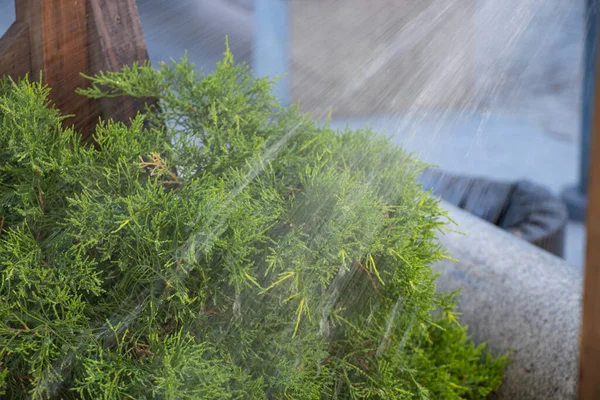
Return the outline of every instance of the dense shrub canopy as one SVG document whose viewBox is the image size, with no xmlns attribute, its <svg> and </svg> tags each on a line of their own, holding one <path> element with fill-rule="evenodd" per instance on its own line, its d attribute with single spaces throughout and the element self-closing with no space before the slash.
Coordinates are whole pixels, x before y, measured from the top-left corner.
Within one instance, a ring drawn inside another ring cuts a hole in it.
<svg viewBox="0 0 600 400">
<path fill-rule="evenodd" d="M 0 90 L 0 389 L 6 398 L 173 399 L 426 399 L 483 399 L 499 386 L 504 359 L 493 360 L 483 347 L 473 345 L 453 313 L 453 296 L 436 294 L 431 264 L 446 256 L 434 236 L 447 225 L 437 201 L 421 191 L 414 179 L 424 166 L 387 140 L 366 130 L 335 132 L 294 109 L 281 109 L 270 94 L 271 82 L 253 78 L 244 66 L 235 66 L 229 51 L 215 73 L 203 77 L 185 60 L 156 70 L 142 65 L 92 78 L 92 88 L 82 92 L 91 97 L 131 96 L 156 98 L 160 107 L 135 118 L 128 126 L 110 121 L 99 123 L 94 138 L 100 150 L 82 144 L 76 131 L 63 128 L 60 113 L 47 103 L 48 89 L 38 83 L 2 81 Z"/>
</svg>

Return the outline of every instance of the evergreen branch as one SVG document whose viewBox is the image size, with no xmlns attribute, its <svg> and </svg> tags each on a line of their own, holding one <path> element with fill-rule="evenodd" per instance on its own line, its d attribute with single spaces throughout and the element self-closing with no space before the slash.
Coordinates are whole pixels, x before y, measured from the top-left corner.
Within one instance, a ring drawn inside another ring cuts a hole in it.
<svg viewBox="0 0 600 400">
<path fill-rule="evenodd" d="M 259 294 L 263 294 L 270 290 L 271 289 L 277 286 L 286 280 L 292 277 L 296 274 L 294 271 L 289 272 L 284 274 L 280 274 L 280 279 L 273 283 L 269 286 L 258 293 Z"/>
<path fill-rule="evenodd" d="M 364 271 L 367 275 L 370 282 L 372 286 L 377 293 L 381 300 L 383 297 L 369 271 L 363 264 L 359 262 L 355 264 L 355 269 Z"/>
<path fill-rule="evenodd" d="M 42 194 L 39 177 L 36 178 L 37 181 L 37 185 L 38 199 L 40 206 L 40 208 L 43 215 L 45 212 L 45 207 Z"/>
<path fill-rule="evenodd" d="M 367 264 L 370 264 L 372 269 L 379 281 L 382 285 L 385 285 L 384 281 L 381 278 L 378 271 L 374 260 L 371 254 L 369 254 L 368 257 Z"/>
<path fill-rule="evenodd" d="M 281 108 L 271 94 L 272 81 L 253 78 L 246 66 L 234 64 L 229 48 L 214 74 L 202 75 L 186 59 L 154 69 L 149 65 L 137 65 L 91 77 L 91 86 L 79 92 L 94 98 L 123 96 L 156 97 L 161 107 L 149 107 L 129 125 L 109 121 L 99 123 L 94 137 L 98 148 L 85 146 L 76 132 L 61 125 L 64 118 L 48 101 L 49 89 L 39 82 L 0 80 L 0 147 L 3 161 L 0 194 L 5 205 L 0 221 L 0 304 L 2 355 L 0 396 L 18 400 L 157 398 L 176 399 L 297 398 L 392 398 L 481 399 L 499 387 L 506 358 L 493 358 L 483 346 L 474 346 L 454 311 L 454 294 L 437 295 L 431 264 L 447 256 L 434 236 L 448 224 L 443 210 L 414 180 L 423 164 L 369 129 L 335 131 L 292 109 Z"/>
<path fill-rule="evenodd" d="M 301 319 L 301 317 L 305 303 L 305 301 L 306 300 L 302 299 L 301 300 L 298 307 L 297 314 L 297 318 L 296 323 L 292 337 L 293 338 L 295 338 L 298 331 Z"/>
<path fill-rule="evenodd" d="M 22 328 L 16 328 L 6 327 L 6 329 L 17 334 L 28 334 L 32 333 L 33 334 L 38 332 L 38 330 L 30 329 L 28 327 Z"/>
</svg>

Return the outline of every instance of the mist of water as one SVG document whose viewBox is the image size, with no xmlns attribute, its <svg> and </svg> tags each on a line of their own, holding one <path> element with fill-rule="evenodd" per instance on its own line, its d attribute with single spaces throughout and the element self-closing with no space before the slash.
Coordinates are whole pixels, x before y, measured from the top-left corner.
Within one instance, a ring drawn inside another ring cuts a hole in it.
<svg viewBox="0 0 600 400">
<path fill-rule="evenodd" d="M 325 1 L 295 1 L 291 2 L 291 66 L 292 98 L 300 101 L 301 107 L 320 118 L 331 108 L 334 127 L 371 125 L 426 160 L 452 171 L 512 180 L 529 177 L 556 190 L 576 181 L 581 96 L 583 40 L 586 28 L 583 0 L 442 0 L 432 1 L 388 0 L 375 3 L 363 0 Z M 139 0 L 138 4 L 147 43 L 153 63 L 173 57 L 178 58 L 187 50 L 191 60 L 209 72 L 222 56 L 226 34 L 237 61 L 249 61 L 252 49 L 253 16 L 251 0 L 181 0 L 177 1 Z M 275 155 L 285 143 L 279 143 L 265 154 L 265 159 Z M 399 300 L 389 317 L 390 324 L 402 307 Z M 248 182 L 261 172 L 261 164 L 248 173 Z M 136 317 L 135 307 L 122 324 Z M 7 9 L 8 5 L 0 1 L 0 16 Z M 341 267 L 336 282 L 347 272 Z M 322 331 L 330 329 L 323 321 Z"/>
</svg>

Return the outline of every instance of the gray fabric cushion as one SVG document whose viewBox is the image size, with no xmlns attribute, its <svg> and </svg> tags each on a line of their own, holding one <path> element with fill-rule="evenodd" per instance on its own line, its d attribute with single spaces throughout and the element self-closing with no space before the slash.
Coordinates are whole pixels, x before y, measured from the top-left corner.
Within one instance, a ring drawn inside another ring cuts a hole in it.
<svg viewBox="0 0 600 400">
<path fill-rule="evenodd" d="M 506 182 L 490 180 L 485 178 L 463 176 L 450 174 L 440 170 L 431 168 L 425 171 L 419 179 L 425 190 L 431 190 L 433 195 L 441 198 L 447 202 L 508 231 L 535 245 L 562 257 L 564 253 L 564 236 L 568 218 L 566 206 L 546 188 L 528 181 Z"/>
</svg>

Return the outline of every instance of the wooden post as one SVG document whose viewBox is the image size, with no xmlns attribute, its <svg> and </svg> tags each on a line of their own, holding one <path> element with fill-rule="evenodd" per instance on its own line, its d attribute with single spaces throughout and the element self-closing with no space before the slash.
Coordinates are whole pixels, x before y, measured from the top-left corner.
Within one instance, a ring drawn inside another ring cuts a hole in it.
<svg viewBox="0 0 600 400">
<path fill-rule="evenodd" d="M 14 22 L 8 30 L 0 40 L 0 77 L 5 74 L 16 77 L 21 77 L 31 72 L 31 65 L 29 43 L 29 32 L 27 24 Z"/>
<path fill-rule="evenodd" d="M 89 100 L 74 93 L 77 88 L 85 86 L 86 82 L 80 73 L 89 71 L 88 49 L 87 0 L 16 0 L 17 22 L 24 23 L 29 27 L 30 41 L 31 77 L 32 81 L 38 78 L 40 71 L 43 71 L 43 81 L 51 87 L 51 99 L 63 113 L 76 116 L 64 121 L 69 125 L 73 124 L 87 134 L 88 127 L 84 123 L 90 117 Z"/>
<path fill-rule="evenodd" d="M 579 400 L 595 400 L 600 399 L 600 79 L 598 66 L 600 59 L 597 58 L 594 85 L 594 101 L 592 110 L 593 114 L 591 129 L 590 164 L 588 187 L 588 194 L 586 222 L 587 226 L 587 238 L 586 261 L 584 279 L 583 310 L 581 333 L 580 364 L 579 379 Z M 596 57 L 600 57 L 600 52 L 596 52 Z"/>
<path fill-rule="evenodd" d="M 100 71 L 118 71 L 125 65 L 130 65 L 136 62 L 141 63 L 148 61 L 148 51 L 145 43 L 135 0 L 90 0 L 90 48 L 91 60 L 90 71 L 94 74 Z M 143 101 L 126 97 L 111 99 L 103 99 L 99 105 L 102 111 L 102 117 L 122 121 L 126 121 L 135 116 L 137 112 L 142 110 L 144 106 Z"/>
<path fill-rule="evenodd" d="M 51 99 L 64 114 L 75 116 L 64 121 L 68 125 L 74 125 L 86 138 L 92 133 L 99 117 L 127 121 L 143 106 L 138 102 L 124 98 L 98 101 L 88 99 L 75 93 L 76 88 L 86 87 L 88 83 L 80 74 L 90 75 L 102 70 L 116 71 L 125 65 L 149 60 L 136 7 L 135 0 L 15 0 L 16 21 L 0 40 L 0 76 L 7 75 L 18 78 L 30 73 L 30 79 L 36 80 L 42 70 L 44 82 L 51 87 Z"/>
</svg>

